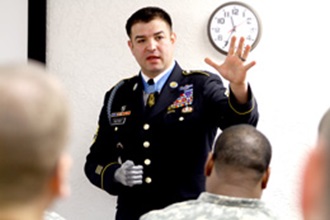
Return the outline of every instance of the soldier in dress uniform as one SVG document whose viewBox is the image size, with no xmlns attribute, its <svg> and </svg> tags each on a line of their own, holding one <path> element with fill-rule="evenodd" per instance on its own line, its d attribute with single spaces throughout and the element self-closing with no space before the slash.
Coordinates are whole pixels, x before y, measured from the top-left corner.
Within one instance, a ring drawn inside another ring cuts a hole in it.
<svg viewBox="0 0 330 220">
<path fill-rule="evenodd" d="M 172 203 L 196 198 L 205 188 L 204 165 L 213 143 L 218 128 L 222 129 L 235 124 L 245 123 L 256 126 L 258 121 L 258 114 L 257 103 L 246 78 L 247 72 L 251 67 L 255 65 L 255 61 L 244 63 L 248 56 L 250 49 L 249 44 L 244 48 L 244 38 L 240 39 L 236 46 L 236 36 L 232 38 L 229 52 L 223 64 L 218 64 L 206 57 L 205 61 L 219 72 L 217 74 L 201 70 L 189 71 L 183 70 L 174 58 L 174 47 L 176 40 L 176 36 L 172 29 L 172 22 L 170 16 L 163 9 L 156 7 L 146 7 L 138 10 L 127 20 L 126 30 L 129 37 L 128 44 L 133 55 L 141 68 L 136 76 L 122 80 L 105 94 L 104 103 L 99 116 L 98 128 L 84 167 L 85 173 L 91 183 L 112 195 L 117 195 L 117 206 L 116 219 L 136 220 L 144 213 L 151 210 L 162 208 Z M 228 89 L 224 86 L 220 75 L 231 83 Z"/>
</svg>

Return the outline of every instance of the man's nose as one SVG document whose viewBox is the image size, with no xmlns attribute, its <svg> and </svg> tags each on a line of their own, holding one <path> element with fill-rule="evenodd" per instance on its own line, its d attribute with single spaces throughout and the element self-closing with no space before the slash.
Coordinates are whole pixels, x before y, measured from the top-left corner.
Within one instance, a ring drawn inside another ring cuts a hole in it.
<svg viewBox="0 0 330 220">
<path fill-rule="evenodd" d="M 157 42 L 153 39 L 152 39 L 148 41 L 147 48 L 148 50 L 152 51 L 156 49 Z"/>
</svg>

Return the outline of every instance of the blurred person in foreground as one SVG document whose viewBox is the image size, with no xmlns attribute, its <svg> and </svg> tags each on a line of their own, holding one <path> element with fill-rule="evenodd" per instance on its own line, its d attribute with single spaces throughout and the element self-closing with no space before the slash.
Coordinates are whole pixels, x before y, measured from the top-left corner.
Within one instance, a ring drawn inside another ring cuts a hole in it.
<svg viewBox="0 0 330 220">
<path fill-rule="evenodd" d="M 33 61 L 23 63 L 1 64 L 0 69 L 0 189 L 0 220 L 36 220 L 51 219 L 51 212 L 46 211 L 56 199 L 69 194 L 69 187 L 67 181 L 67 177 L 71 163 L 71 158 L 65 150 L 70 133 L 69 104 L 65 93 L 59 81 L 40 64 Z"/>
<path fill-rule="evenodd" d="M 330 168 L 330 160 L 329 156 L 330 142 L 330 108 L 324 114 L 321 119 L 319 124 L 317 140 L 315 146 L 311 151 L 308 156 L 306 161 L 303 173 L 301 200 L 302 215 L 304 220 L 330 220 L 330 187 L 329 189 L 330 183 L 330 174 L 329 176 Z"/>
<path fill-rule="evenodd" d="M 277 215 L 270 209 L 266 205 L 261 199 L 262 193 L 266 187 L 270 176 L 270 164 L 272 153 L 271 144 L 264 134 L 251 125 L 243 124 L 232 126 L 223 130 L 216 141 L 214 151 L 210 153 L 205 166 L 206 184 L 206 192 L 201 193 L 198 199 L 172 204 L 164 209 L 151 211 L 140 218 L 142 220 L 163 220 L 168 219 L 175 220 L 212 219 L 231 220 L 235 219 L 254 220 L 273 220 L 278 219 Z"/>
</svg>

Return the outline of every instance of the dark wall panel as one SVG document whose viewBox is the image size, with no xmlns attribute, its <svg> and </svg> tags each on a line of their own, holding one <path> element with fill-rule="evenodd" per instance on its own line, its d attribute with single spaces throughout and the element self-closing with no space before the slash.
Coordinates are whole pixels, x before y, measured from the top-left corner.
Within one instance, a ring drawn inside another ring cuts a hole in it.
<svg viewBox="0 0 330 220">
<path fill-rule="evenodd" d="M 28 58 L 36 60 L 41 62 L 46 63 L 46 4 L 47 0 L 29 0 L 28 3 Z"/>
</svg>

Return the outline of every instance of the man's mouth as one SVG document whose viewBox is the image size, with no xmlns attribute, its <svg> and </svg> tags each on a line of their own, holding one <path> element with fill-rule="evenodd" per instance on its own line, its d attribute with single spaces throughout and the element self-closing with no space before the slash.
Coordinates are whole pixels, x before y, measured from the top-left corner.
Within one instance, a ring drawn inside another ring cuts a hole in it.
<svg viewBox="0 0 330 220">
<path fill-rule="evenodd" d="M 147 59 L 149 61 L 157 60 L 161 58 L 157 56 L 148 56 Z"/>
</svg>

